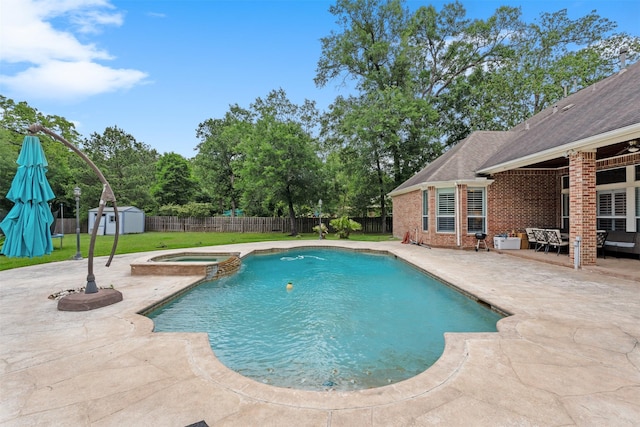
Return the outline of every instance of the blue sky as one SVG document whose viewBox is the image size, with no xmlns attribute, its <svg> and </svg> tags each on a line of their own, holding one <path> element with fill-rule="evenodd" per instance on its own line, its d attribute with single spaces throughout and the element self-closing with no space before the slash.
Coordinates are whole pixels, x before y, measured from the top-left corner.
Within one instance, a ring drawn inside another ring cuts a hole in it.
<svg viewBox="0 0 640 427">
<path fill-rule="evenodd" d="M 59 115 L 75 123 L 78 131 L 86 137 L 95 132 L 101 135 L 106 127 L 117 126 L 162 153 L 172 151 L 189 158 L 196 154 L 198 124 L 209 118 L 222 118 L 232 104 L 248 107 L 257 97 L 264 97 L 272 90 L 282 88 L 293 103 L 301 104 L 306 99 L 314 100 L 322 111 L 340 94 L 346 94 L 347 89 L 334 80 L 322 89 L 316 88 L 313 80 L 321 51 L 319 39 L 339 29 L 328 10 L 333 1 L 307 0 L 41 0 L 0 0 L 0 94 L 17 101 L 25 101 L 45 114 Z M 542 12 L 553 12 L 565 8 L 573 20 L 595 9 L 600 15 L 618 23 L 618 30 L 640 37 L 640 2 L 636 0 L 567 1 L 528 0 L 522 1 L 462 0 L 470 18 L 487 18 L 501 5 L 521 6 L 524 20 L 530 22 Z M 406 4 L 413 10 L 422 5 L 432 4 L 439 9 L 446 1 L 410 1 Z"/>
</svg>

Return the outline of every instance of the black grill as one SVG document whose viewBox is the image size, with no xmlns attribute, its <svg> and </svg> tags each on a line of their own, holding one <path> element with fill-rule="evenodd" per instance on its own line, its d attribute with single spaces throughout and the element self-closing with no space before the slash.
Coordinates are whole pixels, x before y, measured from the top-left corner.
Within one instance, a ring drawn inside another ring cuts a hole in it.
<svg viewBox="0 0 640 427">
<path fill-rule="evenodd" d="M 479 250 L 481 245 L 484 247 L 482 248 L 488 250 L 489 252 L 489 248 L 487 245 L 486 240 L 485 240 L 487 236 L 486 233 L 477 232 L 476 234 L 475 232 L 475 237 L 477 240 L 475 248 L 476 252 Z"/>
</svg>

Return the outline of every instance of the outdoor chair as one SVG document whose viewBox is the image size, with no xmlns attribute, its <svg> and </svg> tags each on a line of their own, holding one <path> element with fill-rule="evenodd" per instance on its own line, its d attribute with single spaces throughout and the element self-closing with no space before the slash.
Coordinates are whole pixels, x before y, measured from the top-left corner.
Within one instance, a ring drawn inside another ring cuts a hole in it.
<svg viewBox="0 0 640 427">
<path fill-rule="evenodd" d="M 535 250 L 536 252 L 544 248 L 545 252 L 546 253 L 548 249 L 548 243 L 546 234 L 544 230 L 542 229 L 534 228 L 532 230 L 534 234 L 536 243 Z"/>
<path fill-rule="evenodd" d="M 597 230 L 596 240 L 597 248 L 597 252 L 602 251 L 603 259 L 606 259 L 605 248 L 605 243 L 608 236 L 608 231 L 602 230 Z"/>
<path fill-rule="evenodd" d="M 569 241 L 562 240 L 561 234 L 559 229 L 549 229 L 544 231 L 546 235 L 548 244 L 546 251 L 548 252 L 549 247 L 557 247 L 557 255 L 559 255 L 561 248 L 566 246 L 568 249 L 569 245 Z"/>
<path fill-rule="evenodd" d="M 60 242 L 60 249 L 62 249 L 64 234 L 62 233 L 55 233 L 57 223 L 57 219 L 59 211 L 58 209 L 57 211 L 53 212 L 54 221 L 52 223 L 50 227 L 50 232 L 52 240 L 53 239 L 58 238 Z"/>
<path fill-rule="evenodd" d="M 533 244 L 533 248 L 534 250 L 537 246 L 537 242 L 533 228 L 525 228 L 525 229 L 527 236 L 528 241 L 529 249 L 532 249 L 531 245 Z"/>
</svg>

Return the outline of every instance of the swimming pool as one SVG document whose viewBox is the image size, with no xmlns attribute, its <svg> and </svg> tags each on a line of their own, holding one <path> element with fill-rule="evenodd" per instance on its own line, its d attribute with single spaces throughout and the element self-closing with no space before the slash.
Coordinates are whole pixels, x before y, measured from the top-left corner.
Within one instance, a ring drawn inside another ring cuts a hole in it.
<svg viewBox="0 0 640 427">
<path fill-rule="evenodd" d="M 444 348 L 444 332 L 494 332 L 501 316 L 392 256 L 335 249 L 296 249 L 283 252 L 249 256 L 244 259 L 240 272 L 232 276 L 204 283 L 166 305 L 148 314 L 155 324 L 155 331 L 208 332 L 211 346 L 219 360 L 228 367 L 249 378 L 276 386 L 309 390 L 353 390 L 377 387 L 404 380 L 424 371 L 440 357 Z"/>
</svg>

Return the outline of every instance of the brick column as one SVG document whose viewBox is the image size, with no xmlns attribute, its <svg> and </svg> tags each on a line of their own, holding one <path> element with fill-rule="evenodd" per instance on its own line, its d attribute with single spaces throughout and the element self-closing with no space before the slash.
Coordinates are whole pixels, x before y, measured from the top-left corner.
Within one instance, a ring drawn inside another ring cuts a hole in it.
<svg viewBox="0 0 640 427">
<path fill-rule="evenodd" d="M 574 260 L 574 243 L 576 236 L 580 236 L 582 241 L 581 246 L 581 265 L 595 265 L 597 256 L 596 237 L 596 151 L 579 151 L 569 155 L 570 204 L 570 242 L 569 249 L 570 257 Z"/>
</svg>

